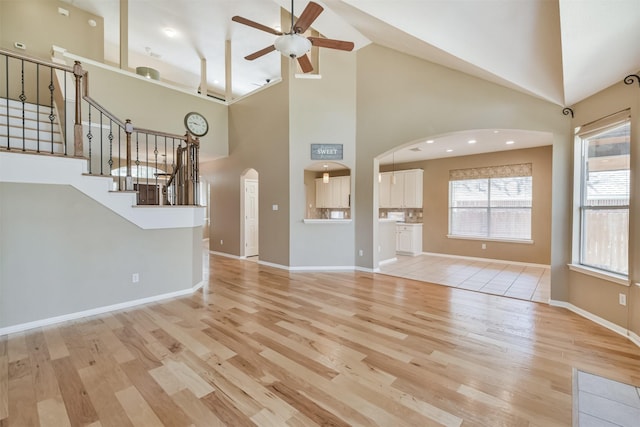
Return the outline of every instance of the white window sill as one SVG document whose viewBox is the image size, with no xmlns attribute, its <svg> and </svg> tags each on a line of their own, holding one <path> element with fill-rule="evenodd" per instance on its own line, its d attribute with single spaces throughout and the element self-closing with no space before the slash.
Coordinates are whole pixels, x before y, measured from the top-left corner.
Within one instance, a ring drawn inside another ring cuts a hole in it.
<svg viewBox="0 0 640 427">
<path fill-rule="evenodd" d="M 630 286 L 629 279 L 625 276 L 596 269 L 577 264 L 568 264 L 569 269 L 576 272 L 594 277 L 614 283 L 625 286 Z"/>
<path fill-rule="evenodd" d="M 446 237 L 450 239 L 468 240 L 472 240 L 488 242 L 510 243 L 523 244 L 534 244 L 534 240 L 524 239 L 520 240 L 514 239 L 502 239 L 490 238 L 470 236 L 448 235 Z"/>
</svg>

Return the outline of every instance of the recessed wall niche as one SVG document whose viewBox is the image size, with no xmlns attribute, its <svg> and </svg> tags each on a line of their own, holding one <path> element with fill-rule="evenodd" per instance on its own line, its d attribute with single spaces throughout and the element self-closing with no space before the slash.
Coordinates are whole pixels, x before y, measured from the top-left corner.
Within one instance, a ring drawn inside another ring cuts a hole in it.
<svg viewBox="0 0 640 427">
<path fill-rule="evenodd" d="M 304 171 L 305 196 L 305 219 L 343 220 L 351 218 L 351 172 L 349 168 L 343 164 L 335 162 L 316 162 L 306 167 Z"/>
</svg>

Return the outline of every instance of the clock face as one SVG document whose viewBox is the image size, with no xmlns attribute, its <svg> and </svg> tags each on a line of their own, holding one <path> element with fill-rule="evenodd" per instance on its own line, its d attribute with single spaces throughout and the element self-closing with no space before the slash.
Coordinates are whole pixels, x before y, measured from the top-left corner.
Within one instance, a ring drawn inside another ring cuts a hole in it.
<svg viewBox="0 0 640 427">
<path fill-rule="evenodd" d="M 199 113 L 191 112 L 186 115 L 184 120 L 185 122 L 185 126 L 189 132 L 196 136 L 200 137 L 205 135 L 208 131 L 208 123 L 206 119 Z"/>
</svg>

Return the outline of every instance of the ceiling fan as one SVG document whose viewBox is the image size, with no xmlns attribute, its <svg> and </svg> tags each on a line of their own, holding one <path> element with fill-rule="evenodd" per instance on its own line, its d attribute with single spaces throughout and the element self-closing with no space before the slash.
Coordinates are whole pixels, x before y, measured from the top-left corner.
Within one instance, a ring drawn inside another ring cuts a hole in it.
<svg viewBox="0 0 640 427">
<path fill-rule="evenodd" d="M 312 71 L 313 67 L 307 54 L 310 50 L 312 46 L 323 47 L 346 51 L 351 51 L 354 47 L 354 43 L 346 41 L 317 37 L 306 37 L 302 35 L 311 25 L 324 9 L 318 4 L 312 1 L 308 4 L 296 22 L 294 24 L 293 7 L 293 0 L 291 1 L 291 28 L 289 32 L 284 33 L 269 27 L 240 16 L 233 16 L 231 20 L 278 36 L 275 41 L 274 44 L 251 54 L 245 57 L 246 60 L 254 60 L 275 50 L 286 56 L 297 59 L 304 74 Z"/>
</svg>

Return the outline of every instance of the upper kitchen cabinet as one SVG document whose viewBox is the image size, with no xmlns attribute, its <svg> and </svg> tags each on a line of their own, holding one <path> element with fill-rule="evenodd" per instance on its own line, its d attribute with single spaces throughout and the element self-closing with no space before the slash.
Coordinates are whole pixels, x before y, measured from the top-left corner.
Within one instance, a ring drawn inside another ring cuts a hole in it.
<svg viewBox="0 0 640 427">
<path fill-rule="evenodd" d="M 380 173 L 379 192 L 379 208 L 423 208 L 423 169 L 412 169 L 410 170 L 404 170 Z"/>
<path fill-rule="evenodd" d="M 346 208 L 350 207 L 350 193 L 351 187 L 350 176 L 339 176 L 335 177 L 329 177 L 327 182 L 321 178 L 315 179 L 316 197 L 316 208 Z"/>
</svg>

